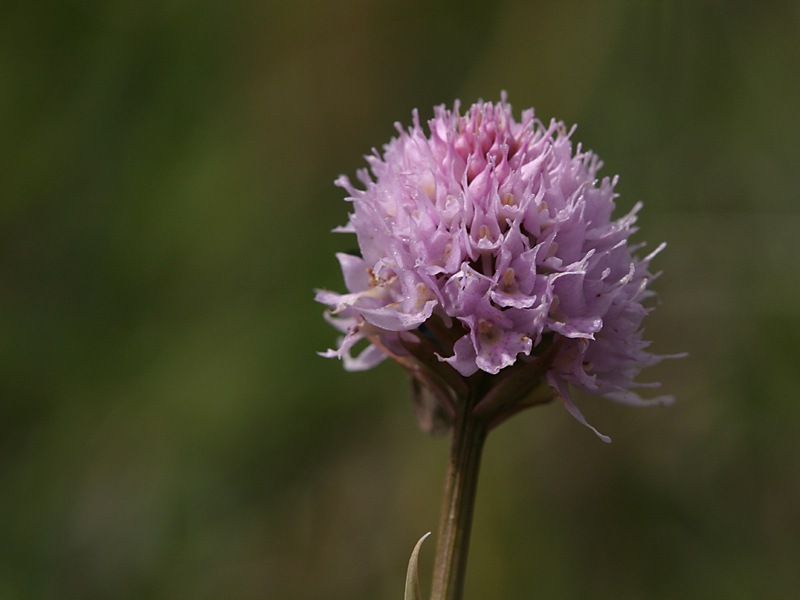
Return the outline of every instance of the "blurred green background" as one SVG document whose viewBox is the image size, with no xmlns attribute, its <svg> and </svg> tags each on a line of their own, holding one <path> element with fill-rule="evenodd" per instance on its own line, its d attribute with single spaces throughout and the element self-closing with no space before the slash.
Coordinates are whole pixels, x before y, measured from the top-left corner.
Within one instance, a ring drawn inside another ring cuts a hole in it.
<svg viewBox="0 0 800 600">
<path fill-rule="evenodd" d="M 589 397 L 577 399 L 590 421 L 615 441 L 606 446 L 556 404 L 523 413 L 489 437 L 478 497 L 466 599 L 800 598 L 800 403 L 797 399 L 800 322 L 800 8 L 797 2 L 641 1 L 582 2 L 370 0 L 272 2 L 12 0 L 3 4 L 0 43 L 0 599 L 197 598 L 345 600 L 401 598 L 407 556 L 420 535 L 435 527 L 448 444 L 416 430 L 402 369 L 387 363 L 368 373 L 344 374 L 340 364 L 314 355 L 336 341 L 311 289 L 344 289 L 333 252 L 353 247 L 354 239 L 329 230 L 345 222 L 349 207 L 331 181 L 364 165 L 362 155 L 390 140 L 395 120 L 408 126 L 414 106 L 426 120 L 436 104 L 497 99 L 504 88 L 517 112 L 534 105 L 540 118 L 580 124 L 575 138 L 604 159 L 603 175 L 621 174 L 618 216 L 643 199 L 638 241 L 670 244 L 656 262 L 661 306 L 645 322 L 656 353 L 690 352 L 643 373 L 679 399 L 673 407 L 636 410 Z M 422 588 L 429 589 L 433 542 L 422 551 Z"/>
</svg>

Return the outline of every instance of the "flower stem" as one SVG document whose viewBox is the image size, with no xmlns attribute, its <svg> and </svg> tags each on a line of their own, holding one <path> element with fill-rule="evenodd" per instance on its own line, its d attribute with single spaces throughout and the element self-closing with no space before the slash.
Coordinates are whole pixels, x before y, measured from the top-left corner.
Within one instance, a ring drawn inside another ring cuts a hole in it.
<svg viewBox="0 0 800 600">
<path fill-rule="evenodd" d="M 476 494 L 481 455 L 487 433 L 485 420 L 475 416 L 472 409 L 480 398 L 472 393 L 460 402 L 454 424 L 442 503 L 433 577 L 431 600 L 458 600 L 462 599 L 473 511 Z"/>
</svg>

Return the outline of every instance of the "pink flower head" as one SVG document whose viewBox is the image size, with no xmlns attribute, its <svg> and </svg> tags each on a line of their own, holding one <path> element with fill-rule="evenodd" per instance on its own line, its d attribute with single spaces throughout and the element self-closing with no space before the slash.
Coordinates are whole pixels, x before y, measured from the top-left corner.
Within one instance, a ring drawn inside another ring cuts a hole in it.
<svg viewBox="0 0 800 600">
<path fill-rule="evenodd" d="M 546 128 L 529 108 L 517 123 L 503 93 L 500 103 L 478 102 L 461 116 L 458 101 L 451 111 L 439 105 L 425 133 L 414 110 L 412 127 L 406 132 L 397 124 L 399 136 L 366 158 L 372 173 L 363 168 L 356 176 L 366 189 L 357 189 L 345 175 L 335 182 L 347 191 L 354 208 L 347 225 L 335 230 L 357 234 L 361 255 L 337 254 L 349 294 L 318 291 L 316 299 L 332 308 L 326 318 L 344 334 L 337 349 L 322 354 L 343 359 L 346 370 L 368 369 L 390 356 L 411 370 L 426 373 L 425 382 L 458 390 L 459 381 L 481 373 L 499 377 L 510 369 L 537 369 L 534 384 L 545 382 L 580 422 L 587 423 L 570 398 L 567 385 L 623 403 L 641 405 L 666 402 L 670 398 L 642 399 L 631 389 L 645 385 L 633 382 L 640 369 L 661 359 L 645 350 L 650 343 L 642 340 L 641 320 L 650 311 L 641 303 L 651 297 L 649 263 L 664 243 L 641 260 L 632 254 L 640 247 L 627 244 L 641 203 L 622 219 L 612 220 L 617 177 L 596 179 L 602 162 L 570 140 L 573 130 L 554 120 Z M 350 353 L 361 339 L 369 343 L 356 357 Z"/>
</svg>

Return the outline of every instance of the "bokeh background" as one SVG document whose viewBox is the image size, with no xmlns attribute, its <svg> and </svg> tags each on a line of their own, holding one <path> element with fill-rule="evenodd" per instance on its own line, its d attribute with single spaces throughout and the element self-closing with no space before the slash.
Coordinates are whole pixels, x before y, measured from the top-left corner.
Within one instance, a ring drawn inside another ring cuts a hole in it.
<svg viewBox="0 0 800 600">
<path fill-rule="evenodd" d="M 798 401 L 800 314 L 800 4 L 694 0 L 580 2 L 375 0 L 266 2 L 191 0 L 5 1 L 0 36 L 0 599 L 186 598 L 344 600 L 401 598 L 407 559 L 418 536 L 435 527 L 448 443 L 417 431 L 402 371 L 391 363 L 358 375 L 315 355 L 336 341 L 313 299 L 313 287 L 344 288 L 333 252 L 352 248 L 355 240 L 329 230 L 345 222 L 348 206 L 332 179 L 364 165 L 362 155 L 390 140 L 394 120 L 408 125 L 414 106 L 428 119 L 436 104 L 497 99 L 504 88 L 517 112 L 534 105 L 540 118 L 580 124 L 574 138 L 601 155 L 606 175 L 620 174 L 618 215 L 643 200 L 638 241 L 670 244 L 656 262 L 661 305 L 645 322 L 656 353 L 691 353 L 645 372 L 679 400 L 670 408 L 630 409 L 594 397 L 577 399 L 590 421 L 615 441 L 607 446 L 555 404 L 526 412 L 493 433 L 488 441 L 477 503 L 466 599 L 800 598 L 800 405 Z M 433 542 L 422 550 L 422 588 L 429 590 Z"/>
</svg>

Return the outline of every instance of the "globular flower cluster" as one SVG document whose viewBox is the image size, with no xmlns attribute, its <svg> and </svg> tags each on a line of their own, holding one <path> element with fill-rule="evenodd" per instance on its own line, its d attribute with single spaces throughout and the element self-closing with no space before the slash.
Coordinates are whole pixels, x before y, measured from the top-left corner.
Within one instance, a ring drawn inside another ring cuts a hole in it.
<svg viewBox="0 0 800 600">
<path fill-rule="evenodd" d="M 571 143 L 572 130 L 555 120 L 545 127 L 529 109 L 516 122 L 504 93 L 499 103 L 479 102 L 461 116 L 458 101 L 452 111 L 440 105 L 425 134 L 416 111 L 408 132 L 397 125 L 399 136 L 367 158 L 369 166 L 356 174 L 365 189 L 358 189 L 343 175 L 335 182 L 348 192 L 354 208 L 347 225 L 335 231 L 356 233 L 361 255 L 337 254 L 349 294 L 318 290 L 316 300 L 329 306 L 328 320 L 344 334 L 337 348 L 322 355 L 341 358 L 348 370 L 369 369 L 389 356 L 402 363 L 421 358 L 416 345 L 423 344 L 441 365 L 467 379 L 480 372 L 495 376 L 517 365 L 538 362 L 540 377 L 583 424 L 585 420 L 570 399 L 568 385 L 620 402 L 637 405 L 665 402 L 667 398 L 644 400 L 632 389 L 644 385 L 633 381 L 641 369 L 661 359 L 647 351 L 642 337 L 643 301 L 651 297 L 649 263 L 664 244 L 640 260 L 633 253 L 641 247 L 629 245 L 640 203 L 625 217 L 612 221 L 617 177 L 598 180 L 596 174 L 602 163 L 591 153 Z M 361 339 L 369 343 L 356 357 L 350 352 Z"/>
</svg>

